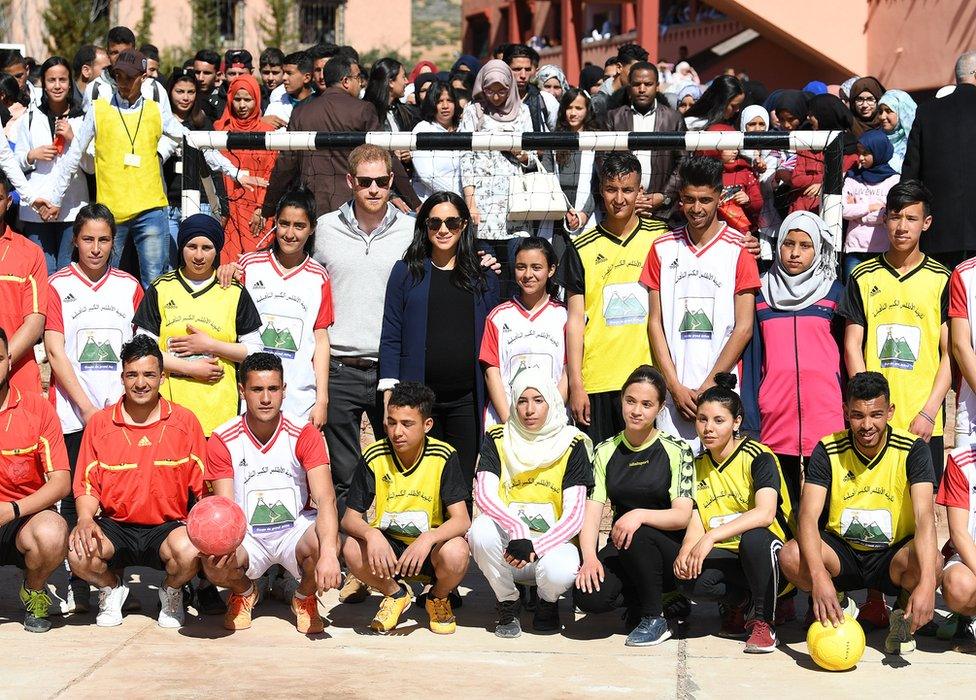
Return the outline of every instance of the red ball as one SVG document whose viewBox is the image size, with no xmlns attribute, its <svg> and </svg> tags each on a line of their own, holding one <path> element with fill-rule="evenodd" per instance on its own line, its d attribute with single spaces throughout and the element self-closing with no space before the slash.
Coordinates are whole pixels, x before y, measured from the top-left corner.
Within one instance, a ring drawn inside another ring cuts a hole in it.
<svg viewBox="0 0 976 700">
<path fill-rule="evenodd" d="M 234 552 L 244 539 L 247 525 L 245 516 L 241 508 L 232 500 L 222 496 L 212 496 L 203 499 L 192 508 L 187 519 L 187 529 L 189 538 L 195 547 L 204 555 L 222 556 Z"/>
</svg>

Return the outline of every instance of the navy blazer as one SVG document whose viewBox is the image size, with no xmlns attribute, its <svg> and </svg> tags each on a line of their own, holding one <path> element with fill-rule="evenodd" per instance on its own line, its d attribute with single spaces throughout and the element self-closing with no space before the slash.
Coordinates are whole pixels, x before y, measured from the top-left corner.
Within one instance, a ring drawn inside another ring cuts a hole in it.
<svg viewBox="0 0 976 700">
<path fill-rule="evenodd" d="M 418 283 L 412 276 L 406 263 L 402 259 L 395 263 L 387 284 L 379 357 L 379 378 L 425 382 L 426 338 L 428 303 L 432 262 L 428 259 L 424 263 L 425 276 Z M 474 356 L 471 369 L 475 381 L 479 434 L 482 430 L 483 410 L 485 403 L 485 389 L 484 376 L 478 358 L 487 316 L 498 303 L 498 277 L 492 270 L 485 270 L 486 286 L 484 293 L 474 293 Z"/>
</svg>

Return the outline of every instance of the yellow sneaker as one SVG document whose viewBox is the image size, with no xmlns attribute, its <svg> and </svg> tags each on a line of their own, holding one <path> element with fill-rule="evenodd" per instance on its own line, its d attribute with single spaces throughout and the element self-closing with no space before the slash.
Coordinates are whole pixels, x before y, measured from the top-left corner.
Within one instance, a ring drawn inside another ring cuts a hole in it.
<svg viewBox="0 0 976 700">
<path fill-rule="evenodd" d="M 453 634 L 456 630 L 456 621 L 449 598 L 438 599 L 428 594 L 426 601 L 425 607 L 429 617 L 429 624 L 431 631 L 437 634 Z"/>
<path fill-rule="evenodd" d="M 232 592 L 227 603 L 227 608 L 224 618 L 224 628 L 233 631 L 251 628 L 252 620 L 252 612 L 258 601 L 259 595 L 257 587 L 252 585 L 251 594 L 237 594 Z"/>
<path fill-rule="evenodd" d="M 367 585 L 361 581 L 351 573 L 348 573 L 339 592 L 339 602 L 354 604 L 363 602 L 369 595 L 369 589 Z"/>
<path fill-rule="evenodd" d="M 318 611 L 316 595 L 313 593 L 308 595 L 303 599 L 299 599 L 297 596 L 292 598 L 291 607 L 296 616 L 296 625 L 299 632 L 303 634 L 317 634 L 324 631 L 324 624 Z"/>
<path fill-rule="evenodd" d="M 379 609 L 370 625 L 370 629 L 376 632 L 388 632 L 392 630 L 397 626 L 400 617 L 410 606 L 412 602 L 412 597 L 409 591 L 401 586 L 404 593 L 401 597 L 385 596 L 381 602 Z"/>
</svg>

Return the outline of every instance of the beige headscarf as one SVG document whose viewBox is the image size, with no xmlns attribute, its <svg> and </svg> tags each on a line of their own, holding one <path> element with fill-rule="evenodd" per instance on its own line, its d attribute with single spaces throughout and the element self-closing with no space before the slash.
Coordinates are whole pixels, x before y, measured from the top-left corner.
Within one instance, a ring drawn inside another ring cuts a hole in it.
<svg viewBox="0 0 976 700">
<path fill-rule="evenodd" d="M 517 90 L 515 78 L 511 68 L 503 61 L 496 58 L 487 62 L 477 74 L 472 92 L 472 99 L 480 104 L 484 112 L 497 121 L 506 122 L 514 121 L 519 115 L 522 102 Z M 484 93 L 484 88 L 497 83 L 507 87 L 509 91 L 507 100 L 500 108 L 496 108 Z"/>
<path fill-rule="evenodd" d="M 588 451 L 592 451 L 592 443 L 580 430 L 568 424 L 568 418 L 563 400 L 555 383 L 549 374 L 533 367 L 518 374 L 513 384 L 509 420 L 504 424 L 503 441 L 505 457 L 509 472 L 514 475 L 533 470 L 553 463 L 563 455 L 578 435 L 584 435 Z M 540 429 L 534 432 L 527 429 L 520 421 L 517 411 L 517 401 L 528 388 L 536 390 L 545 398 L 548 408 L 546 420 Z"/>
</svg>

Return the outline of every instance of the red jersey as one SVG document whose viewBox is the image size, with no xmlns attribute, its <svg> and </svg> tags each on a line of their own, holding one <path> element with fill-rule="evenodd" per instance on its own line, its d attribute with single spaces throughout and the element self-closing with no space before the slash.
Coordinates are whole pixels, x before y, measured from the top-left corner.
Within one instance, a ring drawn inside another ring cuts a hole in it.
<svg viewBox="0 0 976 700">
<path fill-rule="evenodd" d="M 160 418 L 150 425 L 132 425 L 125 422 L 122 412 L 122 400 L 97 412 L 86 426 L 78 458 L 74 484 L 75 498 L 87 495 L 97 497 L 103 515 L 117 521 L 145 525 L 157 525 L 186 518 L 188 511 L 188 494 L 192 491 L 198 498 L 203 496 L 206 443 L 200 423 L 191 411 L 160 397 Z"/>
<path fill-rule="evenodd" d="M 45 259 L 41 247 L 6 227 L 0 235 L 0 326 L 6 333 L 8 341 L 23 324 L 25 317 L 35 313 L 46 314 L 48 305 L 48 279 Z M 32 351 L 28 351 L 11 369 L 10 380 L 11 387 L 17 387 L 29 393 L 41 393 L 39 370 Z"/>
<path fill-rule="evenodd" d="M 64 441 L 57 415 L 53 407 L 40 393 L 23 392 L 16 387 L 10 386 L 6 406 L 0 412 L 0 502 L 16 501 L 34 493 L 44 485 L 50 472 L 70 470 Z"/>
</svg>

